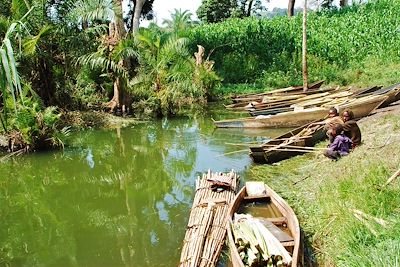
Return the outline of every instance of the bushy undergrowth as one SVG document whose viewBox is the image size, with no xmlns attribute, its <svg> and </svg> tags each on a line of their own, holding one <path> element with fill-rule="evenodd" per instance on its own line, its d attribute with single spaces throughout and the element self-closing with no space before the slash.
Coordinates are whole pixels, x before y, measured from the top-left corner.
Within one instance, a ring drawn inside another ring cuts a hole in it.
<svg viewBox="0 0 400 267">
<path fill-rule="evenodd" d="M 284 161 L 275 166 L 256 166 L 250 169 L 250 176 L 254 179 L 265 181 L 286 199 L 294 209 L 298 216 L 307 241 L 312 245 L 307 248 L 307 257 L 309 261 L 318 261 L 319 266 L 398 266 L 400 260 L 398 252 L 400 245 L 399 233 L 400 225 L 399 207 L 400 199 L 399 189 L 400 182 L 396 180 L 385 187 L 386 180 L 399 168 L 400 158 L 397 152 L 400 148 L 399 142 L 400 115 L 389 115 L 381 118 L 371 118 L 360 123 L 364 140 L 362 145 L 349 155 L 335 162 L 326 159 L 320 154 L 309 154 Z"/>
<path fill-rule="evenodd" d="M 60 129 L 58 125 L 61 115 L 57 107 L 51 106 L 44 108 L 35 94 L 28 97 L 29 90 L 29 86 L 25 86 L 24 91 L 24 96 L 15 102 L 10 98 L 5 102 L 6 104 L 5 109 L 10 111 L 2 118 L 2 127 L 0 131 L 1 134 L 7 136 L 9 140 L 8 148 L 10 152 L 19 150 L 23 150 L 27 151 L 47 149 L 63 146 L 66 139 L 69 133 L 69 128 L 67 127 Z"/>
<path fill-rule="evenodd" d="M 386 64 L 392 64 L 400 61 L 400 35 L 398 17 L 400 10 L 400 2 L 392 0 L 382 0 L 380 1 L 371 1 L 366 5 L 352 6 L 343 9 L 309 14 L 308 25 L 309 79 L 314 80 L 322 79 L 340 84 L 357 83 L 365 66 L 368 67 L 371 61 Z M 212 51 L 210 58 L 215 61 L 216 70 L 224 79 L 224 83 L 247 83 L 257 81 L 271 87 L 279 87 L 297 84 L 301 83 L 302 15 L 293 18 L 279 17 L 271 20 L 251 18 L 243 19 L 232 19 L 221 23 L 201 25 L 191 30 L 190 37 L 193 47 L 198 44 L 204 45 L 207 51 Z M 351 78 L 349 72 L 355 74 Z"/>
</svg>

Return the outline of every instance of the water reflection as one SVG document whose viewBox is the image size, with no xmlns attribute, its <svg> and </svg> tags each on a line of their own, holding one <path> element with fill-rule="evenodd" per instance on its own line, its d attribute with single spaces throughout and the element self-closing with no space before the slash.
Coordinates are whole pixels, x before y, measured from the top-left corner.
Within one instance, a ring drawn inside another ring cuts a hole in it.
<svg viewBox="0 0 400 267">
<path fill-rule="evenodd" d="M 233 153 L 238 147 L 226 145 L 226 141 L 240 143 L 258 140 L 260 135 L 253 136 L 241 135 L 231 132 L 215 131 L 211 120 L 202 118 L 167 120 L 141 124 L 128 128 L 103 131 L 83 131 L 74 134 L 71 145 L 62 152 L 34 154 L 0 164 L 0 214 L 2 219 L 0 230 L 0 262 L 7 266 L 176 266 L 179 260 L 181 246 L 193 197 L 194 181 L 197 175 L 210 169 L 214 171 L 228 171 L 232 169 L 242 173 L 250 163 L 247 152 Z"/>
</svg>

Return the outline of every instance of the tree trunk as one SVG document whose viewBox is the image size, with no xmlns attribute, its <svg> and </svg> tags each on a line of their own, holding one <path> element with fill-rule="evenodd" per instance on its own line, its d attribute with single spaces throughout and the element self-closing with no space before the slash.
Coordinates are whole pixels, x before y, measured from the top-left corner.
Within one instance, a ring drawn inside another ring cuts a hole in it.
<svg viewBox="0 0 400 267">
<path fill-rule="evenodd" d="M 136 3 L 134 9 L 134 15 L 132 18 L 132 32 L 135 33 L 138 31 L 139 27 L 139 22 L 142 11 L 143 6 L 146 0 L 136 0 Z"/>
<path fill-rule="evenodd" d="M 109 49 L 111 52 L 114 48 L 121 40 L 125 35 L 125 30 L 123 22 L 122 17 L 117 15 L 114 22 L 109 23 L 109 37 L 111 41 L 110 44 Z M 121 86 L 121 78 L 115 76 L 113 87 L 113 98 L 105 105 L 111 110 L 109 111 L 113 111 L 118 107 L 120 107 L 122 94 L 123 92 Z M 122 14 L 122 0 L 115 0 L 114 3 L 118 10 L 116 14 Z M 118 64 L 123 66 L 124 62 L 121 60 Z"/>
<path fill-rule="evenodd" d="M 294 14 L 294 10 L 295 0 L 289 0 L 288 5 L 288 17 L 292 17 Z"/>
<path fill-rule="evenodd" d="M 303 14 L 303 31 L 302 50 L 302 58 L 303 78 L 303 91 L 307 91 L 308 89 L 308 79 L 307 60 L 307 31 L 306 29 L 307 25 L 306 20 L 307 22 L 307 0 L 304 1 Z"/>
<path fill-rule="evenodd" d="M 251 16 L 251 11 L 253 3 L 253 0 L 250 0 L 248 6 L 247 13 L 246 11 L 246 16 L 249 17 Z"/>
<path fill-rule="evenodd" d="M 343 7 L 348 5 L 348 0 L 340 0 L 340 7 Z"/>
</svg>

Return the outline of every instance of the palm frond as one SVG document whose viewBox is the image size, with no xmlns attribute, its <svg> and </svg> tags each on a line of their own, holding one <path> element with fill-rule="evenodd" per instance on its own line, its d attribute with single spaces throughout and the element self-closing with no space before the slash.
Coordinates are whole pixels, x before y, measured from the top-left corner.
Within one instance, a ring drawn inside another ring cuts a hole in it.
<svg viewBox="0 0 400 267">
<path fill-rule="evenodd" d="M 37 35 L 32 37 L 29 39 L 23 44 L 24 50 L 27 54 L 33 54 L 36 50 L 37 44 L 41 39 L 43 37 L 47 36 L 48 34 L 53 28 L 51 25 L 46 25 L 44 26 L 43 26 Z"/>
<path fill-rule="evenodd" d="M 11 5 L 12 15 L 13 13 L 14 18 L 21 19 L 27 12 L 31 7 L 30 3 L 28 1 L 22 0 L 12 0 Z"/>
<path fill-rule="evenodd" d="M 124 78 L 128 78 L 128 74 L 124 68 L 110 58 L 103 56 L 101 52 L 97 51 L 97 52 L 85 55 L 78 58 L 77 63 L 81 65 L 85 65 L 88 66 L 93 69 L 100 69 L 104 71 L 111 71 L 116 74 Z"/>
<path fill-rule="evenodd" d="M 77 2 L 76 9 L 74 10 L 80 19 L 84 22 L 90 23 L 96 21 L 113 21 L 116 15 L 114 10 L 113 1 L 111 0 L 82 0 Z"/>
<path fill-rule="evenodd" d="M 94 25 L 86 29 L 85 28 L 85 33 L 90 35 L 91 34 L 98 36 L 100 36 L 106 34 L 108 30 L 108 25 L 102 24 L 98 24 L 100 25 Z"/>
<path fill-rule="evenodd" d="M 135 58 L 139 57 L 139 54 L 137 49 L 135 46 L 135 44 L 134 39 L 131 39 L 127 38 L 129 39 L 124 39 L 120 41 L 113 51 L 113 59 L 117 61 L 121 59 L 131 58 Z"/>
</svg>

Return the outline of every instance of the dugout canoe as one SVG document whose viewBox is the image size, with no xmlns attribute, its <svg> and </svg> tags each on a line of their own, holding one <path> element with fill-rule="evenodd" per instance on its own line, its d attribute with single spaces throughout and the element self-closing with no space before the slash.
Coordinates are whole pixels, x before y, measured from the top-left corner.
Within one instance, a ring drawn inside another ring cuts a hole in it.
<svg viewBox="0 0 400 267">
<path fill-rule="evenodd" d="M 284 88 L 277 89 L 269 91 L 263 93 L 253 94 L 246 94 L 238 95 L 231 97 L 232 101 L 235 103 L 243 102 L 247 102 L 261 100 L 263 96 L 270 95 L 277 95 L 302 94 L 312 94 L 316 93 L 321 92 L 320 88 L 323 83 L 324 83 L 324 79 L 316 82 L 309 85 L 309 90 L 305 92 L 303 92 L 303 86 L 295 86 Z M 322 91 L 328 90 L 326 91 L 332 90 L 330 89 L 326 89 Z"/>
<path fill-rule="evenodd" d="M 219 128 L 282 128 L 299 127 L 310 122 L 323 119 L 328 112 L 329 108 L 327 107 L 317 107 L 295 111 L 285 112 L 274 115 L 261 116 L 222 120 L 217 121 L 213 120 L 215 126 Z M 352 99 L 338 107 L 339 111 L 348 108 L 352 110 L 356 118 L 366 116 L 380 105 L 387 99 L 387 95 L 372 95 L 356 99 Z"/>
<path fill-rule="evenodd" d="M 355 97 L 365 96 L 374 95 L 383 95 L 387 96 L 387 99 L 377 108 L 381 108 L 386 107 L 392 103 L 397 101 L 400 100 L 400 83 L 396 84 L 382 88 L 382 86 L 377 86 L 365 89 L 366 90 L 361 90 L 360 93 L 356 93 Z"/>
<path fill-rule="evenodd" d="M 313 125 L 309 123 L 287 132 L 284 134 L 268 141 L 260 145 L 249 146 L 249 155 L 255 163 L 262 164 L 270 164 L 309 152 L 309 150 L 304 147 L 311 147 L 326 138 L 326 136 L 323 125 Z"/>
<path fill-rule="evenodd" d="M 235 197 L 234 201 L 229 210 L 229 217 L 227 229 L 228 244 L 231 257 L 230 257 L 233 267 L 244 267 L 236 246 L 234 234 L 232 230 L 233 217 L 235 213 L 239 213 L 248 212 L 253 213 L 252 216 L 260 220 L 280 242 L 293 258 L 290 266 L 294 267 L 303 265 L 303 258 L 300 229 L 298 220 L 294 212 L 287 202 L 272 189 L 267 185 L 262 182 L 247 182 L 246 184 Z M 254 195 L 248 195 L 247 188 L 254 187 L 254 185 L 265 190 L 260 194 Z"/>
<path fill-rule="evenodd" d="M 380 90 L 375 91 L 374 94 L 379 94 L 386 95 L 387 97 L 387 99 L 378 107 L 381 108 L 386 107 L 390 105 L 390 104 L 399 100 L 400 100 L 400 83 L 398 83 L 391 86 L 384 88 Z"/>
</svg>

